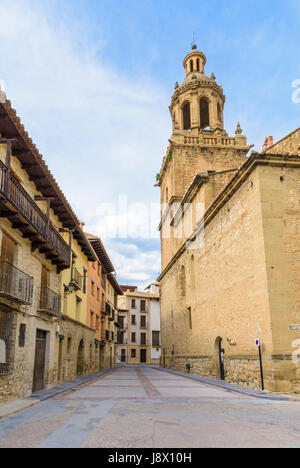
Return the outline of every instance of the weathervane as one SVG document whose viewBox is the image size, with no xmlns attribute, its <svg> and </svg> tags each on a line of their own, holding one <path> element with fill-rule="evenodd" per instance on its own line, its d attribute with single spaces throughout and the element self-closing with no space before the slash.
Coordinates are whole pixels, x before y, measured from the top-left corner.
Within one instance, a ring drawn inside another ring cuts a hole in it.
<svg viewBox="0 0 300 468">
<path fill-rule="evenodd" d="M 193 33 L 193 40 L 191 46 L 191 47 L 194 51 L 197 47 L 196 42 L 197 37 L 196 39 L 195 33 Z"/>
</svg>

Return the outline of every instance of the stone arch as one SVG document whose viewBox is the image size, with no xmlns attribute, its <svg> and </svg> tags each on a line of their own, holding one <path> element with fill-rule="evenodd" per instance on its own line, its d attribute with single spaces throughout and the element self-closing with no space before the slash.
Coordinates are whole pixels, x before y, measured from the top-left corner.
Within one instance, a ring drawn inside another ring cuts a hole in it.
<svg viewBox="0 0 300 468">
<path fill-rule="evenodd" d="M 183 126 L 183 130 L 190 130 L 191 128 L 191 106 L 189 101 L 185 101 L 182 106 L 182 112 Z"/>
<path fill-rule="evenodd" d="M 208 127 L 210 127 L 210 101 L 207 97 L 203 96 L 200 99 L 199 103 L 200 111 L 200 129 L 205 129 Z"/>
</svg>

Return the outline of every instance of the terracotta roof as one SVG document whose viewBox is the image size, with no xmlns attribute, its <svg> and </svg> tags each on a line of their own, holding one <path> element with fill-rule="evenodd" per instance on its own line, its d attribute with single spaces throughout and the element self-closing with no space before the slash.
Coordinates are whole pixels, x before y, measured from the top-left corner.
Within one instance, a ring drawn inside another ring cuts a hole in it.
<svg viewBox="0 0 300 468">
<path fill-rule="evenodd" d="M 91 234 L 85 233 L 86 236 L 93 248 L 101 264 L 104 268 L 106 273 L 112 273 L 116 270 L 115 269 L 105 248 L 100 238 Z"/>
</svg>

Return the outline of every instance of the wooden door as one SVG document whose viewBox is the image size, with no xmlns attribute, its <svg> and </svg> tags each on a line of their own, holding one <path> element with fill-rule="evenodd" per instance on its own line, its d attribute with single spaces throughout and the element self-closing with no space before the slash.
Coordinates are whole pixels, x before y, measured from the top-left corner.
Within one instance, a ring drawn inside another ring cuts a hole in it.
<svg viewBox="0 0 300 468">
<path fill-rule="evenodd" d="M 146 363 L 147 361 L 147 350 L 145 349 L 141 349 L 140 352 L 140 363 Z"/>
<path fill-rule="evenodd" d="M 126 363 L 126 349 L 122 349 L 121 352 L 121 361 L 122 363 Z"/>
<path fill-rule="evenodd" d="M 45 362 L 46 354 L 46 340 L 47 332 L 42 331 L 37 329 L 36 337 L 35 360 L 34 368 L 33 385 L 33 393 L 37 392 L 44 389 Z"/>
</svg>

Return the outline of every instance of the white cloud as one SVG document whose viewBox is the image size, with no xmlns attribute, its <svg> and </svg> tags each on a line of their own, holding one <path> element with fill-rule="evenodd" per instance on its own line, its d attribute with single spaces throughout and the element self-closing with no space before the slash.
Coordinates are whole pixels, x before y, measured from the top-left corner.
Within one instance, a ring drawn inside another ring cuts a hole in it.
<svg viewBox="0 0 300 468">
<path fill-rule="evenodd" d="M 125 194 L 134 202 L 143 202 L 147 204 L 158 201 L 158 190 L 154 189 L 155 175 L 159 170 L 170 127 L 168 112 L 169 96 L 146 76 L 137 76 L 133 79 L 120 74 L 116 64 L 102 64 L 101 59 L 101 47 L 106 47 L 105 38 L 100 39 L 96 45 L 90 43 L 88 35 L 83 35 L 89 25 L 61 23 L 55 9 L 55 2 L 46 3 L 38 0 L 1 0 L 0 5 L 1 26 L 0 31 L 0 79 L 6 83 L 7 96 L 12 102 L 30 135 L 39 148 L 54 175 L 79 217 L 86 221 L 95 234 L 102 235 L 108 225 L 121 222 L 119 217 L 97 218 L 97 206 L 103 202 L 112 202 L 121 194 Z M 147 281 L 159 263 L 159 251 L 144 254 L 139 248 L 130 264 L 123 253 L 114 250 L 113 255 L 120 268 L 120 275 L 131 280 Z"/>
</svg>

